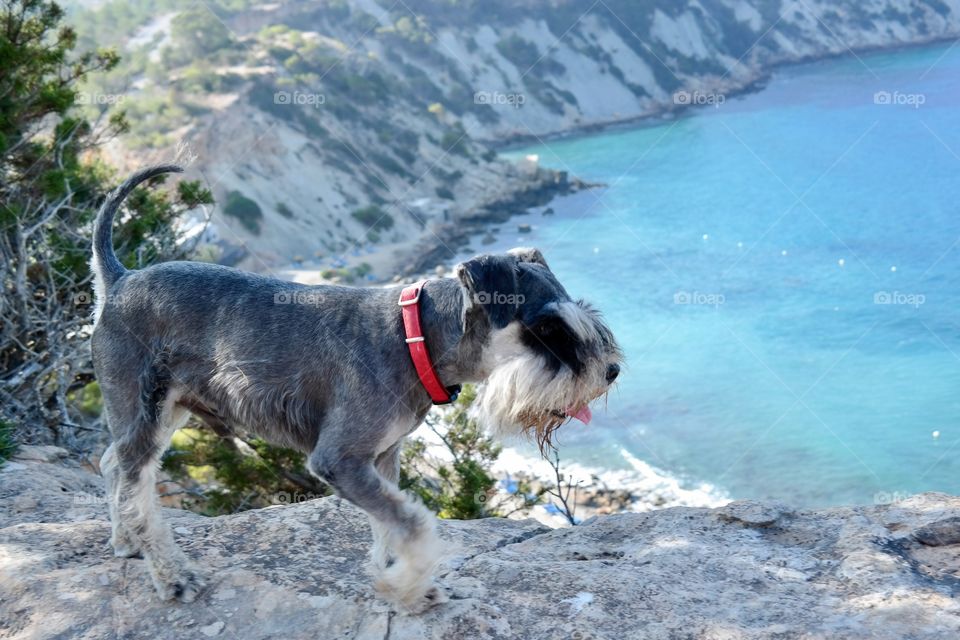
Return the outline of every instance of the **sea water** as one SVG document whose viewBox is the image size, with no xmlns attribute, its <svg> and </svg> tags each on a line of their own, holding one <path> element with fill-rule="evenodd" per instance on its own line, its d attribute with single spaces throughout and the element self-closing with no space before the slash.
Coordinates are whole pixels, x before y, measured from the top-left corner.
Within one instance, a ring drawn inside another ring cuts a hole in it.
<svg viewBox="0 0 960 640">
<path fill-rule="evenodd" d="M 565 459 L 590 467 L 623 470 L 636 459 L 672 474 L 690 487 L 706 483 L 733 498 L 777 499 L 804 506 L 890 502 L 910 493 L 931 490 L 960 493 L 960 57 L 960 47 L 945 45 L 825 61 L 779 70 L 764 89 L 656 123 L 534 145 L 507 153 L 511 158 L 537 153 L 542 164 L 606 186 L 552 202 L 552 216 L 537 210 L 503 225 L 495 244 L 473 250 L 538 245 L 572 295 L 589 300 L 602 310 L 626 351 L 626 364 L 618 385 L 588 427 L 574 421 L 562 431 L 560 452 Z M 519 233 L 521 223 L 531 223 L 531 233 Z"/>
</svg>

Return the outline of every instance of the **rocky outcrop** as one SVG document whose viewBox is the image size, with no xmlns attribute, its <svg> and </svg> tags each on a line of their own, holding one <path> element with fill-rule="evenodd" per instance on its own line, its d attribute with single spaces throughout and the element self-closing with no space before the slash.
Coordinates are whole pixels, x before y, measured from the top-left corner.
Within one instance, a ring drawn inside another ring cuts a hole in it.
<svg viewBox="0 0 960 640">
<path fill-rule="evenodd" d="M 433 226 L 430 234 L 422 238 L 398 267 L 398 276 L 410 276 L 428 272 L 437 266 L 449 263 L 459 250 L 468 245 L 470 239 L 489 230 L 491 225 L 505 222 L 515 215 L 528 213 L 531 208 L 545 205 L 555 197 L 601 186 L 584 182 L 576 178 L 570 178 L 565 171 L 544 170 L 538 167 L 524 177 L 522 183 L 515 183 L 504 189 L 502 184 L 499 189 L 492 188 L 486 201 L 462 213 L 452 220 Z"/>
<path fill-rule="evenodd" d="M 940 494 L 920 494 L 895 505 L 798 511 L 782 506 L 738 501 L 719 509 L 683 508 L 594 518 L 575 528 L 549 529 L 532 522 L 497 519 L 441 522 L 440 532 L 451 548 L 443 580 L 452 600 L 419 617 L 400 616 L 375 598 L 363 568 L 370 533 L 364 515 L 335 497 L 210 519 L 173 509 L 165 514 L 186 552 L 214 573 L 210 589 L 191 606 L 159 602 L 151 589 L 142 559 L 114 559 L 107 546 L 109 531 L 99 478 L 60 459 L 57 450 L 48 449 L 8 463 L 0 471 L 0 631 L 3 638 L 438 638 L 622 639 L 627 638 L 960 638 L 959 551 L 956 529 L 960 499 Z"/>
</svg>

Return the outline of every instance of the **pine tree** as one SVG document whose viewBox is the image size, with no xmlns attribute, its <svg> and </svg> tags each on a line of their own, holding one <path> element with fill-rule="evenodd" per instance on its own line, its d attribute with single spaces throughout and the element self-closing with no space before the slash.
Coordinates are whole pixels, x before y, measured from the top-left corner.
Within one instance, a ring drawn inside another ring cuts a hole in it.
<svg viewBox="0 0 960 640">
<path fill-rule="evenodd" d="M 92 293 L 88 266 L 92 218 L 116 177 L 93 153 L 100 144 L 128 128 L 122 112 L 104 113 L 92 123 L 80 115 L 79 103 L 91 101 L 80 89 L 87 76 L 112 69 L 120 59 L 114 51 L 103 50 L 75 54 L 76 32 L 63 24 L 64 12 L 56 3 L 43 0 L 5 0 L 0 6 L 0 286 L 0 420 L 9 424 L 20 441 L 75 444 L 76 432 L 68 397 L 92 380 L 88 343 Z M 115 230 L 118 254 L 131 268 L 176 253 L 177 239 L 173 222 L 185 210 L 211 201 L 211 194 L 195 182 L 179 182 L 175 196 L 143 188 L 127 201 L 131 215 Z"/>
</svg>

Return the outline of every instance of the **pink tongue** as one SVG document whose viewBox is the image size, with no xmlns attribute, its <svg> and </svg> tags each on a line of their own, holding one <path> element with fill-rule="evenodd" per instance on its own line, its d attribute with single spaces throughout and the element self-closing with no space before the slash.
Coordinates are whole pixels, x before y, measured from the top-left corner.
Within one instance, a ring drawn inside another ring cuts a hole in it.
<svg viewBox="0 0 960 640">
<path fill-rule="evenodd" d="M 570 408 L 565 411 L 567 414 L 579 420 L 585 424 L 589 424 L 592 418 L 592 413 L 588 405 L 585 404 L 578 408 Z"/>
</svg>

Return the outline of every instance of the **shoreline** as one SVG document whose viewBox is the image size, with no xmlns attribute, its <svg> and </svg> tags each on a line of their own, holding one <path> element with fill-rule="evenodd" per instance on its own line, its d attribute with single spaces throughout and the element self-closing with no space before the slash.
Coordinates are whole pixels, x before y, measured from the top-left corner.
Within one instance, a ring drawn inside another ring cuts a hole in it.
<svg viewBox="0 0 960 640">
<path fill-rule="evenodd" d="M 532 209 L 539 206 L 547 206 L 557 198 L 587 188 L 597 188 L 605 185 L 586 182 L 578 177 L 565 177 L 569 181 L 578 183 L 581 188 L 546 192 L 544 200 L 510 212 L 505 211 L 513 203 L 504 203 L 502 214 L 485 217 L 465 216 L 440 228 L 432 239 L 429 233 L 394 249 L 397 267 L 393 279 L 421 275 L 431 275 L 437 266 L 449 267 L 449 262 L 460 249 L 469 246 L 470 241 L 487 234 L 492 226 L 505 224 L 517 216 L 530 214 Z M 581 138 L 604 132 L 653 126 L 696 114 L 700 110 L 710 107 L 703 105 L 678 105 L 663 103 L 660 110 L 615 120 L 582 125 L 538 135 L 515 135 L 499 139 L 478 139 L 501 153 L 518 150 L 532 144 Z M 747 83 L 722 93 L 729 98 L 753 94 L 763 90 L 778 71 L 867 54 L 894 53 L 960 41 L 960 32 L 954 35 L 934 37 L 921 42 L 905 43 L 892 46 L 866 46 L 841 52 L 775 63 Z M 539 171 L 557 171 L 540 166 Z M 522 200 L 523 190 L 515 193 Z M 390 282 L 389 277 L 380 282 Z"/>
<path fill-rule="evenodd" d="M 705 482 L 697 482 L 651 465 L 622 448 L 618 451 L 624 464 L 619 468 L 600 468 L 563 458 L 559 459 L 559 470 L 563 475 L 563 490 L 570 486 L 569 503 L 578 525 L 595 516 L 619 513 L 641 513 L 674 507 L 721 507 L 733 499 L 721 489 Z M 520 494 L 521 487 L 534 493 L 557 488 L 556 469 L 551 462 L 535 452 L 525 450 L 522 439 L 515 437 L 497 442 L 503 446 L 500 454 L 489 471 L 497 480 L 494 490 L 479 498 L 503 517 L 514 519 L 533 519 L 552 528 L 566 527 L 571 525 L 558 506 L 558 501 L 548 493 L 543 493 L 540 503 L 531 506 L 524 504 Z M 428 425 L 423 424 L 407 437 L 423 442 L 426 447 L 426 459 L 449 465 L 452 461 L 444 444 Z"/>
<path fill-rule="evenodd" d="M 393 279 L 433 273 L 441 268 L 447 270 L 459 251 L 469 246 L 472 240 L 487 234 L 493 226 L 505 224 L 517 216 L 530 214 L 532 209 L 548 205 L 557 198 L 587 189 L 598 188 L 605 185 L 586 182 L 575 177 L 569 177 L 566 171 L 538 168 L 536 178 L 524 188 L 508 193 L 505 197 L 491 201 L 425 234 L 410 245 L 405 257 L 398 260 L 398 267 Z"/>
<path fill-rule="evenodd" d="M 447 222 L 424 228 L 417 237 L 366 252 L 346 252 L 337 258 L 347 268 L 361 266 L 365 262 L 373 264 L 375 276 L 360 284 L 383 284 L 402 281 L 422 275 L 436 275 L 438 267 L 448 268 L 452 259 L 474 239 L 485 236 L 492 227 L 507 223 L 517 216 L 530 214 L 533 208 L 550 205 L 556 198 L 585 189 L 606 186 L 591 183 L 563 171 L 540 166 L 533 179 L 524 181 L 499 198 L 483 203 Z M 619 119 L 574 126 L 540 134 L 515 134 L 492 139 L 476 138 L 500 153 L 514 151 L 533 144 L 586 137 L 606 132 L 654 126 L 694 115 L 707 105 L 678 105 L 671 102 L 657 103 L 647 112 Z M 713 89 L 729 98 L 749 95 L 763 90 L 780 70 L 864 55 L 894 53 L 960 41 L 960 33 L 951 35 L 932 37 L 926 40 L 889 46 L 862 46 L 844 51 L 777 62 L 765 68 L 746 82 L 725 90 Z M 329 283 L 320 274 L 328 268 L 320 265 L 275 265 L 272 271 L 281 277 L 306 284 Z"/>
<path fill-rule="evenodd" d="M 499 153 L 513 151 L 534 144 L 585 137 L 608 131 L 641 128 L 645 125 L 654 126 L 662 121 L 670 121 L 709 107 L 709 105 L 677 105 L 671 102 L 665 102 L 649 112 L 618 119 L 573 126 L 538 134 L 513 134 L 498 138 L 477 138 L 479 142 L 489 145 Z M 890 46 L 865 46 L 857 48 L 849 48 L 845 51 L 801 58 L 773 63 L 745 84 L 721 92 L 727 99 L 756 93 L 764 89 L 775 73 L 784 69 L 804 66 L 846 58 L 859 58 L 860 54 L 871 55 L 883 53 L 894 53 L 960 41 L 960 32 L 953 35 L 934 37 L 927 40 Z M 696 87 L 677 88 L 677 91 L 696 90 Z"/>
</svg>

